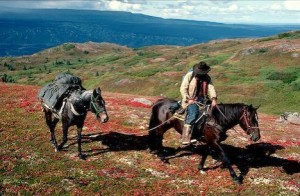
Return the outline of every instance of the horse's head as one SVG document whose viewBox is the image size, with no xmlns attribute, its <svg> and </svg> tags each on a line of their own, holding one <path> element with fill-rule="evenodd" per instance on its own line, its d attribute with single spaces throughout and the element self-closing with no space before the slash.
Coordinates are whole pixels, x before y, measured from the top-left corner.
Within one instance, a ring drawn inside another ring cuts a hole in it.
<svg viewBox="0 0 300 196">
<path fill-rule="evenodd" d="M 91 112 L 95 114 L 98 120 L 102 123 L 103 123 L 107 122 L 109 118 L 106 110 L 105 103 L 104 99 L 102 97 L 100 88 L 96 88 L 98 89 L 94 89 L 92 95 L 91 94 L 90 108 Z"/>
<path fill-rule="evenodd" d="M 260 130 L 258 124 L 258 118 L 257 111 L 258 107 L 256 108 L 255 108 L 251 105 L 245 105 L 243 108 L 243 113 L 241 117 L 240 118 L 240 126 L 245 130 L 248 135 L 250 135 L 250 139 L 255 142 L 259 140 L 261 136 L 260 135 Z"/>
</svg>

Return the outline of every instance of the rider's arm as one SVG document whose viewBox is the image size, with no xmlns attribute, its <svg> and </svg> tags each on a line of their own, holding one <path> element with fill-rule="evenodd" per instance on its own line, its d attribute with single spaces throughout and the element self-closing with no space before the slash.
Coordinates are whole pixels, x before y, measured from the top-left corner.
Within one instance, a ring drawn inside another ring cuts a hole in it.
<svg viewBox="0 0 300 196">
<path fill-rule="evenodd" d="M 211 106 L 214 107 L 217 103 L 217 94 L 214 87 L 212 83 L 209 83 L 208 86 L 208 95 L 209 97 L 212 101 Z"/>
<path fill-rule="evenodd" d="M 183 100 L 185 100 L 185 101 L 190 99 L 189 90 L 189 83 L 191 80 L 192 76 L 192 72 L 190 72 L 186 74 L 183 80 L 180 88 L 180 92 Z"/>
</svg>

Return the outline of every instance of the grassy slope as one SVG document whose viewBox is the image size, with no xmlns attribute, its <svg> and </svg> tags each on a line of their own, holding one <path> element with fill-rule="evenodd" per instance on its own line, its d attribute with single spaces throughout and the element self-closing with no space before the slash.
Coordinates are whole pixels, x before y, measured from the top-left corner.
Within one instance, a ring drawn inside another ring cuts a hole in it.
<svg viewBox="0 0 300 196">
<path fill-rule="evenodd" d="M 0 59 L 0 76 L 7 74 L 19 83 L 38 85 L 43 85 L 53 80 L 58 73 L 68 71 L 83 78 L 85 88 L 100 86 L 105 91 L 145 95 L 160 95 L 175 98 L 180 98 L 179 89 L 181 78 L 193 64 L 201 60 L 207 61 L 213 68 L 211 74 L 218 92 L 220 102 L 243 102 L 261 106 L 261 111 L 273 114 L 279 114 L 285 111 L 300 111 L 300 106 L 298 102 L 300 98 L 300 71 L 299 67 L 300 63 L 300 32 L 295 32 L 262 39 L 242 39 L 217 41 L 185 47 L 169 46 L 156 46 L 133 49 L 110 44 L 97 44 L 93 43 L 77 44 L 65 44 L 61 46 L 43 51 L 34 55 L 21 57 Z M 10 71 L 7 65 L 11 65 L 16 70 Z"/>
<path fill-rule="evenodd" d="M 68 146 L 56 154 L 49 140 L 50 136 L 39 104 L 35 96 L 40 87 L 32 86 L 0 83 L 1 105 L 0 112 L 0 195 L 119 195 L 293 195 L 298 195 L 300 190 L 300 172 L 299 126 L 279 123 L 274 120 L 278 117 L 259 114 L 262 139 L 257 143 L 250 143 L 248 136 L 237 126 L 237 131 L 228 131 L 229 136 L 223 146 L 236 171 L 244 176 L 244 184 L 238 185 L 233 183 L 227 170 L 217 166 L 209 155 L 206 165 L 208 169 L 206 174 L 200 174 L 197 170 L 202 151 L 202 145 L 194 152 L 180 150 L 180 135 L 172 131 L 167 132 L 164 138 L 164 144 L 171 153 L 170 164 L 164 164 L 158 157 L 151 154 L 147 151 L 147 131 L 146 127 L 149 119 L 150 108 L 136 105 L 131 101 L 138 96 L 123 94 L 103 93 L 110 118 L 109 123 L 99 124 L 93 115 L 88 114 L 83 133 L 83 141 L 82 148 L 87 157 L 87 161 L 77 160 L 76 129 L 70 128 Z M 60 142 L 62 136 L 60 124 L 57 126 L 56 135 Z M 145 97 L 153 102 L 159 97 Z"/>
</svg>

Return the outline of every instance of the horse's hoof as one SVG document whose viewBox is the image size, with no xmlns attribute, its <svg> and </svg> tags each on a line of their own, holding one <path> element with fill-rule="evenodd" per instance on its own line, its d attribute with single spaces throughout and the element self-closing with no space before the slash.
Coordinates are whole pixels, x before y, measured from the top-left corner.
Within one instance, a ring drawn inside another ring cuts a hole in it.
<svg viewBox="0 0 300 196">
<path fill-rule="evenodd" d="M 80 154 L 78 155 L 79 159 L 84 160 L 86 160 L 86 155 L 82 154 Z"/>
<path fill-rule="evenodd" d="M 161 158 L 161 161 L 166 164 L 170 164 L 169 160 L 165 158 Z"/>
<path fill-rule="evenodd" d="M 200 173 L 204 175 L 208 174 L 203 170 L 200 170 Z"/>
<path fill-rule="evenodd" d="M 158 150 L 150 150 L 150 153 L 153 154 L 157 154 L 158 152 Z"/>
<path fill-rule="evenodd" d="M 234 177 L 233 180 L 236 184 L 242 184 L 242 180 L 240 178 L 236 177 Z"/>
<path fill-rule="evenodd" d="M 203 171 L 205 173 L 204 169 L 205 171 L 204 167 L 198 166 L 198 168 L 199 172 L 203 174 Z"/>
</svg>

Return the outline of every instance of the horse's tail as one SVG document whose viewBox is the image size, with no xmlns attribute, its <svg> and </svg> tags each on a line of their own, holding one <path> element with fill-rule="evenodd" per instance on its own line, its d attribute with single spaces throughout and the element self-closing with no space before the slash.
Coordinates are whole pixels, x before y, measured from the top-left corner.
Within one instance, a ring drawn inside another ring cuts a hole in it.
<svg viewBox="0 0 300 196">
<path fill-rule="evenodd" d="M 148 129 L 149 130 L 148 143 L 150 150 L 153 151 L 157 150 L 162 144 L 162 137 L 159 133 L 158 129 L 160 128 L 159 126 L 160 122 L 159 118 L 159 114 L 162 104 L 163 106 L 163 100 L 165 99 L 159 99 L 152 107 L 151 115 L 150 117 Z"/>
</svg>

